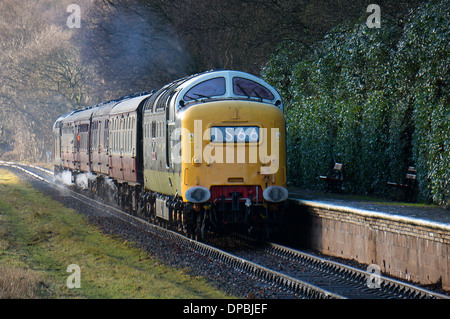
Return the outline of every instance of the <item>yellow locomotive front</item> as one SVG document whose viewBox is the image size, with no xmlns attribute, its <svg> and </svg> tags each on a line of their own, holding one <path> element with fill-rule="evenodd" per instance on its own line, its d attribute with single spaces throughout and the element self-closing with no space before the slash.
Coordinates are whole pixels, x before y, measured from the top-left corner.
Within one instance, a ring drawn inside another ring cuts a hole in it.
<svg viewBox="0 0 450 319">
<path fill-rule="evenodd" d="M 280 220 L 281 214 L 280 205 L 286 201 L 288 194 L 286 187 L 286 141 L 285 122 L 282 110 L 281 100 L 277 92 L 265 82 L 248 74 L 234 71 L 216 72 L 197 84 L 189 86 L 178 95 L 182 106 L 178 112 L 176 121 L 180 134 L 181 156 L 180 179 L 182 199 L 185 204 L 191 204 L 198 217 L 198 223 L 203 226 L 208 221 L 213 227 L 220 228 L 232 225 L 269 233 Z M 224 93 L 214 98 L 214 94 Z M 222 82 L 223 87 L 216 87 Z"/>
</svg>

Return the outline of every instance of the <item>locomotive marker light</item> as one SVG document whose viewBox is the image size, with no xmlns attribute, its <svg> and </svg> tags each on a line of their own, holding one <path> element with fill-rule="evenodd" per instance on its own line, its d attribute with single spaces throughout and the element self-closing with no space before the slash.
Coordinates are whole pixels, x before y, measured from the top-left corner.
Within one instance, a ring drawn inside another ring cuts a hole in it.
<svg viewBox="0 0 450 319">
<path fill-rule="evenodd" d="M 270 186 L 263 191 L 263 198 L 270 202 L 280 202 L 285 201 L 288 197 L 288 192 L 286 188 L 279 186 Z"/>
<path fill-rule="evenodd" d="M 202 203 L 208 201 L 211 195 L 210 191 L 207 188 L 199 186 L 196 186 L 189 189 L 185 192 L 185 196 L 188 201 L 194 203 Z"/>
</svg>

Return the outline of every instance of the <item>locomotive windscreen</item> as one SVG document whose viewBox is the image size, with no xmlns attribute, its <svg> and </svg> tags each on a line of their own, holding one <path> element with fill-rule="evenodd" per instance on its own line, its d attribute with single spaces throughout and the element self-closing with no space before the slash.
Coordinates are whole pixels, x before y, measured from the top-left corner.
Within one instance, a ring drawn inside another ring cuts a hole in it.
<svg viewBox="0 0 450 319">
<path fill-rule="evenodd" d="M 225 94 L 225 78 L 221 77 L 211 79 L 207 80 L 198 84 L 189 90 L 184 96 L 184 101 L 196 100 L 200 98 L 210 98 L 214 96 L 220 96 Z"/>
<path fill-rule="evenodd" d="M 260 98 L 261 99 L 274 100 L 274 96 L 268 89 L 261 85 L 255 82 L 248 79 L 237 77 L 233 77 L 233 88 L 234 94 L 239 95 L 244 95 L 244 96 Z"/>
</svg>

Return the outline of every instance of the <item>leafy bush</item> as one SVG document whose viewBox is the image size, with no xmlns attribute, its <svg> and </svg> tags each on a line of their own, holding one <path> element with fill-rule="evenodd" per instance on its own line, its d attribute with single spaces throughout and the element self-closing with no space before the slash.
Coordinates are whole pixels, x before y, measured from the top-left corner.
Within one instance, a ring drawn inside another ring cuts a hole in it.
<svg viewBox="0 0 450 319">
<path fill-rule="evenodd" d="M 450 199 L 450 94 L 448 86 L 450 63 L 450 27 L 449 23 L 450 9 L 447 1 L 440 1 L 436 6 L 431 2 L 420 8 L 411 20 L 405 27 L 404 35 L 399 44 L 398 55 L 398 63 L 412 80 L 410 94 L 413 105 L 413 121 L 414 129 L 412 150 L 418 169 L 421 197 L 437 203 L 447 203 Z"/>
<path fill-rule="evenodd" d="M 449 61 L 449 9 L 444 1 L 431 1 L 412 11 L 404 26 L 386 17 L 382 17 L 382 27 L 378 29 L 369 29 L 364 22 L 351 26 L 340 26 L 332 31 L 312 49 L 293 43 L 285 43 L 273 54 L 263 73 L 265 79 L 279 89 L 285 101 L 288 132 L 289 181 L 298 186 L 317 189 L 324 186 L 317 177 L 327 173 L 335 161 L 344 163 L 348 190 L 356 193 L 386 194 L 389 190 L 386 184 L 388 180 L 403 181 L 408 165 L 416 165 L 421 198 L 441 204 L 450 198 L 450 114 L 448 84 Z"/>
</svg>

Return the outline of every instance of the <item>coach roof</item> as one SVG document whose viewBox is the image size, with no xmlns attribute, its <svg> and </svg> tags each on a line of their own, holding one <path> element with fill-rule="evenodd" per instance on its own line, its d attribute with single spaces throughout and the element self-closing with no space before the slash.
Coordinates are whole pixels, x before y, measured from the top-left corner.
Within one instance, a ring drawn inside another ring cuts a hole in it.
<svg viewBox="0 0 450 319">
<path fill-rule="evenodd" d="M 142 101 L 148 97 L 152 95 L 150 94 L 147 94 L 136 97 L 133 97 L 119 102 L 119 103 L 115 105 L 110 113 L 112 115 L 136 111 Z"/>
</svg>

